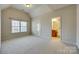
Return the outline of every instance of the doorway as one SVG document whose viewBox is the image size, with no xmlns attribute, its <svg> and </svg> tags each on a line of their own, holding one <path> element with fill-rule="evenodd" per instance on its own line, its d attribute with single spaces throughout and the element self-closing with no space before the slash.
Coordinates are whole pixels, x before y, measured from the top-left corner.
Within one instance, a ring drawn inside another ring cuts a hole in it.
<svg viewBox="0 0 79 59">
<path fill-rule="evenodd" d="M 61 40 L 61 17 L 60 16 L 58 17 L 52 18 L 52 30 L 51 33 L 52 31 L 51 35 L 53 40 Z"/>
</svg>

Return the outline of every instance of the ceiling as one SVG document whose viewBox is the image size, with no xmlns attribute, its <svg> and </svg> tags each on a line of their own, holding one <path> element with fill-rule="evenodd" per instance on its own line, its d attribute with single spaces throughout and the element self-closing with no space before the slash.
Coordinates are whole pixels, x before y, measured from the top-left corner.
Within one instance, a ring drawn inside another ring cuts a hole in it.
<svg viewBox="0 0 79 59">
<path fill-rule="evenodd" d="M 33 4 L 32 7 L 27 8 L 27 7 L 24 6 L 24 4 L 0 4 L 1 11 L 2 10 L 6 8 L 11 7 L 24 11 L 28 13 L 33 17 L 39 15 L 52 11 L 53 11 L 60 8 L 68 6 L 70 4 Z"/>
</svg>

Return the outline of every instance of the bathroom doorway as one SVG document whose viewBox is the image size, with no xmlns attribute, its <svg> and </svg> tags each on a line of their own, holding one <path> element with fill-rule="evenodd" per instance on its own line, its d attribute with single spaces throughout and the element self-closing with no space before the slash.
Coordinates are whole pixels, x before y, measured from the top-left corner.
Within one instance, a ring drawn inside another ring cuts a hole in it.
<svg viewBox="0 0 79 59">
<path fill-rule="evenodd" d="M 58 17 L 52 18 L 52 30 L 51 33 L 52 31 L 51 35 L 53 40 L 61 40 L 61 17 L 60 16 Z"/>
</svg>

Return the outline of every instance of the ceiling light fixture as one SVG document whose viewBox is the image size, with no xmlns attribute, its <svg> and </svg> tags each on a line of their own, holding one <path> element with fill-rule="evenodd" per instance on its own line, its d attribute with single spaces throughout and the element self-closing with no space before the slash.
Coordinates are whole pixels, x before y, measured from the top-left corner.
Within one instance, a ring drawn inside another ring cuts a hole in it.
<svg viewBox="0 0 79 59">
<path fill-rule="evenodd" d="M 28 8 L 33 6 L 31 5 L 33 4 L 24 4 L 26 8 L 27 6 Z"/>
</svg>

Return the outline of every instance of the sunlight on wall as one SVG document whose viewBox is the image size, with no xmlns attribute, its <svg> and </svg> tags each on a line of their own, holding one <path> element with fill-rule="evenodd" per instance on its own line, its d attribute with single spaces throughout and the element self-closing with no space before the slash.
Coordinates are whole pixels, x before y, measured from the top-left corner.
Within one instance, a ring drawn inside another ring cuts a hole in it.
<svg viewBox="0 0 79 59">
<path fill-rule="evenodd" d="M 37 23 L 37 30 L 39 36 L 40 34 L 40 23 Z"/>
</svg>

